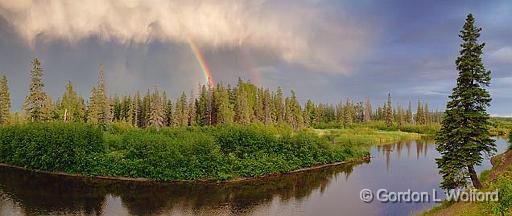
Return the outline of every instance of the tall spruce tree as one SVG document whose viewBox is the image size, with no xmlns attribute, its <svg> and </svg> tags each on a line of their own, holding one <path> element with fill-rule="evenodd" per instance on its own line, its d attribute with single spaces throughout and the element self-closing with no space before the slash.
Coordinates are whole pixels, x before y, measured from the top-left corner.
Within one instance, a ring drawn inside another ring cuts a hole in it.
<svg viewBox="0 0 512 216">
<path fill-rule="evenodd" d="M 208 125 L 209 121 L 208 106 L 208 93 L 207 89 L 205 85 L 201 85 L 199 89 L 199 97 L 197 100 L 197 105 L 195 108 L 196 112 L 196 116 L 197 122 L 200 126 L 204 126 Z"/>
<path fill-rule="evenodd" d="M 275 122 L 277 123 L 281 123 L 284 122 L 284 114 L 285 109 L 284 102 L 284 95 L 282 89 L 279 87 L 278 86 L 276 93 L 275 93 L 273 98 L 274 104 L 273 106 Z"/>
<path fill-rule="evenodd" d="M 491 97 L 489 93 L 486 89 L 489 85 L 491 80 L 490 71 L 486 70 L 482 62 L 481 55 L 485 44 L 477 42 L 480 35 L 481 29 L 474 25 L 475 20 L 470 13 L 459 35 L 462 39 L 460 54 L 455 63 L 459 74 L 456 86 L 453 90 L 448 103 L 446 107 L 445 116 L 442 122 L 442 127 L 436 138 L 438 144 L 436 148 L 442 154 L 441 158 L 436 159 L 436 161 L 443 179 L 440 187 L 446 189 L 453 189 L 467 185 L 467 181 L 469 178 L 476 189 L 482 187 L 474 167 L 482 162 L 484 154 L 491 155 L 496 151 L 496 145 L 493 139 L 490 138 L 489 129 L 489 116 L 486 110 L 491 101 Z"/>
<path fill-rule="evenodd" d="M 413 121 L 413 116 L 412 105 L 410 101 L 409 102 L 408 107 L 406 112 L 405 119 L 406 123 L 410 124 L 413 123 L 414 119 Z"/>
<path fill-rule="evenodd" d="M 387 103 L 385 107 L 385 122 L 387 127 L 391 127 L 393 123 L 393 116 L 392 105 L 391 96 L 389 92 L 388 94 Z"/>
<path fill-rule="evenodd" d="M 247 125 L 251 123 L 251 114 L 248 99 L 248 95 L 247 91 L 239 86 L 236 91 L 235 113 L 235 118 L 236 122 L 243 125 Z"/>
<path fill-rule="evenodd" d="M 85 117 L 85 104 L 83 99 L 74 89 L 72 84 L 69 80 L 66 86 L 66 90 L 61 98 L 57 103 L 57 108 L 58 118 L 66 122 L 70 121 L 79 122 L 84 121 Z"/>
<path fill-rule="evenodd" d="M 165 123 L 165 112 L 164 108 L 163 97 L 162 97 L 157 89 L 156 88 L 152 96 L 151 104 L 150 109 L 149 126 L 156 128 L 157 130 L 163 127 Z"/>
<path fill-rule="evenodd" d="M 217 112 L 216 118 L 217 116 L 216 122 L 219 124 L 225 124 L 232 123 L 234 118 L 234 113 L 232 104 L 230 102 L 229 95 L 229 91 L 222 85 L 220 83 L 216 89 L 216 94 L 215 105 Z"/>
<path fill-rule="evenodd" d="M 40 62 L 38 58 L 34 58 L 32 62 L 31 78 L 31 82 L 30 86 L 29 93 L 26 98 L 24 104 L 24 110 L 26 114 L 29 121 L 36 122 L 45 121 L 50 120 L 51 116 L 51 103 L 48 96 L 44 90 L 44 85 L 42 77 L 43 75 L 43 70 Z"/>
<path fill-rule="evenodd" d="M 189 113 L 188 110 L 187 97 L 185 93 L 186 92 L 182 92 L 181 96 L 177 99 L 175 107 L 174 115 L 173 126 L 178 127 L 184 127 L 188 126 L 188 117 Z"/>
<path fill-rule="evenodd" d="M 420 100 L 418 100 L 416 115 L 416 124 L 420 125 L 425 124 L 425 120 L 424 116 L 425 117 L 423 109 L 423 106 Z"/>
<path fill-rule="evenodd" d="M 0 124 L 5 124 L 9 121 L 10 117 L 10 112 L 11 106 L 9 89 L 7 75 L 6 77 L 5 73 L 0 81 Z"/>
<path fill-rule="evenodd" d="M 89 101 L 88 120 L 89 122 L 96 123 L 104 125 L 111 122 L 112 117 L 112 112 L 109 100 L 106 93 L 106 86 L 105 82 L 103 65 L 100 65 L 100 69 L 99 71 L 97 85 L 92 89 L 91 94 L 90 103 Z"/>
</svg>

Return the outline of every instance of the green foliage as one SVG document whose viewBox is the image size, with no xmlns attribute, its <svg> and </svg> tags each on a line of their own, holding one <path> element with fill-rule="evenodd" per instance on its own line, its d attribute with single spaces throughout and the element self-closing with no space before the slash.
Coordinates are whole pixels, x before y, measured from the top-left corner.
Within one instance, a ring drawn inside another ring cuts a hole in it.
<svg viewBox="0 0 512 216">
<path fill-rule="evenodd" d="M 489 86 L 491 78 L 490 72 L 485 69 L 481 57 L 483 48 L 485 44 L 477 42 L 481 29 L 474 26 L 474 20 L 473 15 L 469 14 L 460 35 L 463 41 L 461 47 L 460 56 L 457 58 L 456 63 L 459 74 L 456 87 L 454 88 L 447 106 L 441 129 L 437 136 L 436 140 L 438 144 L 436 149 L 442 154 L 441 158 L 436 159 L 440 172 L 443 177 L 441 187 L 445 189 L 450 189 L 465 186 L 469 177 L 476 188 L 482 187 L 475 172 L 474 167 L 482 162 L 484 154 L 493 154 L 496 150 L 496 145 L 493 139 L 490 138 L 489 127 L 489 116 L 486 111 L 487 108 L 490 104 L 491 98 L 489 93 L 486 88 Z"/>
<path fill-rule="evenodd" d="M 489 169 L 487 170 L 485 170 L 481 171 L 480 176 L 480 180 L 483 182 L 487 181 L 491 172 L 491 170 Z"/>
<path fill-rule="evenodd" d="M 495 182 L 492 183 L 490 187 L 491 191 L 498 190 L 498 194 L 499 200 L 498 202 L 492 202 L 490 203 L 492 210 L 492 212 L 496 215 L 512 215 L 512 176 L 509 175 L 511 174 L 506 174 L 498 177 Z"/>
<path fill-rule="evenodd" d="M 66 122 L 69 121 L 81 122 L 85 121 L 85 103 L 82 97 L 75 91 L 71 82 L 66 85 L 66 90 L 61 99 L 57 103 L 57 112 L 58 118 Z"/>
<path fill-rule="evenodd" d="M 10 98 L 7 76 L 6 77 L 5 73 L 0 81 L 0 124 L 4 124 L 8 123 L 8 121 L 11 115 L 10 114 L 11 105 Z"/>
<path fill-rule="evenodd" d="M 106 150 L 104 145 L 102 131 L 97 128 L 90 125 L 75 123 L 34 123 L 19 125 L 13 125 L 0 127 L 0 162 L 20 166 L 32 169 L 48 171 L 59 171 L 72 173 L 81 172 L 88 167 L 91 155 L 102 154 Z"/>
<path fill-rule="evenodd" d="M 43 70 L 40 62 L 36 57 L 32 62 L 33 67 L 30 73 L 31 77 L 31 82 L 30 86 L 29 93 L 25 99 L 24 104 L 24 110 L 27 115 L 28 120 L 32 122 L 36 122 L 47 121 L 51 119 L 52 111 L 52 105 L 51 101 L 49 97 L 44 90 L 43 75 Z"/>
<path fill-rule="evenodd" d="M 75 123 L 58 123 L 15 125 L 0 127 L 0 150 L 1 162 L 29 168 L 50 171 L 58 171 L 88 175 L 135 177 L 141 177 L 158 180 L 186 180 L 209 179 L 219 180 L 240 177 L 262 176 L 266 174 L 287 172 L 310 166 L 343 161 L 367 155 L 367 153 L 353 149 L 349 146 L 330 143 L 327 139 L 309 131 L 294 132 L 290 127 L 284 126 L 269 127 L 261 124 L 247 126 L 227 125 L 215 127 L 161 128 L 160 130 L 153 128 L 142 129 L 136 128 L 125 122 L 120 122 L 107 126 L 105 132 L 89 124 Z"/>
<path fill-rule="evenodd" d="M 106 86 L 105 82 L 103 66 L 100 64 L 100 69 L 98 77 L 97 85 L 91 90 L 91 94 L 89 104 L 87 116 L 88 116 L 88 121 L 92 123 L 96 123 L 102 125 L 109 123 L 112 119 L 112 115 L 106 91 Z"/>
<path fill-rule="evenodd" d="M 504 136 L 509 135 L 509 134 L 512 130 L 512 120 L 508 118 L 506 118 L 492 117 L 490 120 L 491 124 L 490 133 L 494 136 Z"/>
</svg>

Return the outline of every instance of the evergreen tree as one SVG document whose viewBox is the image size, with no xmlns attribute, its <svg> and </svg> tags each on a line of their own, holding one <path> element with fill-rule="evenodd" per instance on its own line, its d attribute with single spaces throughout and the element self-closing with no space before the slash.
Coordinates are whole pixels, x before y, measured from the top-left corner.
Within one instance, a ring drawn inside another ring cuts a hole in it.
<svg viewBox="0 0 512 216">
<path fill-rule="evenodd" d="M 416 124 L 421 125 L 425 124 L 425 115 L 423 110 L 423 106 L 421 102 L 421 101 L 418 100 L 416 115 Z"/>
<path fill-rule="evenodd" d="M 173 124 L 173 105 L 171 100 L 169 98 L 165 104 L 165 126 L 172 126 Z"/>
<path fill-rule="evenodd" d="M 264 122 L 264 110 L 263 106 L 264 100 L 264 90 L 260 88 L 258 90 L 257 88 L 256 100 L 254 108 L 254 118 L 255 122 Z"/>
<path fill-rule="evenodd" d="M 294 91 L 291 91 L 291 97 L 286 99 L 286 121 L 292 128 L 296 130 L 300 129 L 304 127 L 304 122 L 302 114 L 302 110 L 299 103 L 297 99 Z"/>
<path fill-rule="evenodd" d="M 196 117 L 197 119 L 196 113 L 197 113 L 195 108 L 196 106 L 196 102 L 197 102 L 192 95 L 193 95 L 193 92 L 191 91 L 189 100 L 187 108 L 187 115 L 188 125 L 191 126 L 196 126 L 197 122 Z M 209 106 L 209 101 L 207 101 L 207 105 L 206 120 L 205 125 L 210 125 L 210 116 L 211 114 Z"/>
<path fill-rule="evenodd" d="M 397 104 L 396 123 L 397 121 L 398 126 L 401 127 L 403 125 L 404 121 L 403 109 L 400 104 Z"/>
<path fill-rule="evenodd" d="M 81 122 L 85 120 L 85 103 L 83 99 L 74 89 L 72 84 L 69 80 L 66 86 L 66 90 L 63 95 L 61 99 L 57 103 L 57 108 L 58 118 L 66 122 L 70 121 L 73 122 Z"/>
<path fill-rule="evenodd" d="M 152 96 L 149 89 L 146 92 L 146 93 L 142 99 L 141 110 L 142 127 L 146 127 L 149 125 L 149 121 L 151 109 L 151 104 Z"/>
<path fill-rule="evenodd" d="M 98 76 L 98 81 L 96 86 L 92 89 L 91 94 L 90 102 L 89 104 L 88 119 L 90 122 L 104 125 L 111 122 L 112 116 L 112 112 L 110 103 L 106 93 L 106 86 L 104 76 L 104 72 L 103 67 L 101 64 Z"/>
<path fill-rule="evenodd" d="M 197 115 L 197 122 L 199 126 L 203 126 L 208 125 L 209 120 L 208 107 L 208 94 L 207 89 L 205 85 L 202 85 L 199 90 L 199 97 L 197 102 L 197 106 L 195 107 Z"/>
<path fill-rule="evenodd" d="M 388 94 L 387 103 L 385 109 L 385 119 L 386 125 L 387 127 L 391 127 L 393 122 L 393 116 L 392 105 L 391 96 L 389 92 Z"/>
<path fill-rule="evenodd" d="M 353 120 L 353 116 L 354 110 L 352 103 L 350 100 L 351 99 L 347 99 L 345 104 L 343 108 L 343 122 L 345 125 L 352 124 Z"/>
<path fill-rule="evenodd" d="M 219 84 L 217 88 L 216 89 L 216 94 L 215 106 L 217 110 L 216 121 L 219 124 L 228 124 L 233 122 L 234 118 L 234 113 L 232 104 L 230 102 L 229 95 L 229 91 L 223 86 Z"/>
<path fill-rule="evenodd" d="M 40 63 L 39 59 L 35 58 L 32 62 L 33 67 L 31 71 L 31 83 L 29 93 L 26 98 L 24 104 L 24 109 L 26 113 L 28 120 L 33 122 L 37 122 L 50 120 L 51 116 L 51 100 L 49 103 L 49 97 L 44 90 L 44 84 L 42 78 L 43 74 L 43 70 Z"/>
<path fill-rule="evenodd" d="M 251 121 L 251 114 L 248 102 L 248 94 L 244 89 L 239 87 L 236 91 L 236 95 L 235 114 L 235 121 L 240 124 L 245 125 L 249 124 Z"/>
<path fill-rule="evenodd" d="M 308 126 L 313 124 L 315 120 L 315 104 L 309 99 L 308 99 L 305 106 L 304 115 L 304 121 L 307 126 L 308 124 Z"/>
<path fill-rule="evenodd" d="M 134 97 L 132 108 L 133 106 L 132 113 L 132 125 L 133 125 L 137 127 L 141 127 L 142 126 L 141 111 L 141 104 L 142 102 L 140 97 L 140 93 L 137 91 Z"/>
<path fill-rule="evenodd" d="M 121 101 L 118 95 L 115 95 L 113 99 L 112 98 L 113 108 L 113 121 L 120 121 L 122 117 L 121 118 L 122 112 L 122 106 Z"/>
<path fill-rule="evenodd" d="M 273 106 L 272 97 L 269 89 L 266 89 L 263 93 L 263 123 L 266 125 L 271 125 L 273 122 Z"/>
<path fill-rule="evenodd" d="M 165 123 L 165 113 L 164 108 L 163 99 L 160 95 L 159 91 L 156 88 L 152 96 L 150 111 L 149 124 L 149 126 L 156 128 L 157 130 L 163 127 Z"/>
<path fill-rule="evenodd" d="M 363 116 L 364 122 L 368 122 L 371 121 L 372 112 L 372 108 L 371 103 L 369 98 L 367 96 L 364 107 L 364 112 Z"/>
<path fill-rule="evenodd" d="M 409 102 L 405 117 L 405 122 L 409 124 L 412 124 L 413 122 L 413 116 L 412 105 L 410 101 Z"/>
<path fill-rule="evenodd" d="M 173 125 L 176 127 L 186 127 L 188 124 L 188 109 L 187 98 L 186 93 L 182 92 L 181 96 L 177 99 L 175 107 L 174 118 Z"/>
<path fill-rule="evenodd" d="M 425 103 L 424 107 L 423 112 L 424 117 L 423 118 L 425 122 L 425 124 L 429 124 L 431 123 L 431 119 L 428 103 Z"/>
<path fill-rule="evenodd" d="M 10 112 L 11 106 L 9 89 L 7 75 L 6 77 L 5 73 L 0 81 L 0 124 L 7 124 L 10 118 Z"/>
<path fill-rule="evenodd" d="M 133 114 L 133 104 L 132 100 L 130 96 L 125 96 L 122 101 L 121 104 L 121 120 L 124 122 L 132 124 Z"/>
<path fill-rule="evenodd" d="M 284 114 L 285 109 L 284 104 L 284 98 L 282 89 L 279 87 L 278 87 L 273 99 L 274 102 L 274 106 L 273 106 L 275 122 L 277 123 L 281 123 L 284 122 Z"/>
<path fill-rule="evenodd" d="M 445 189 L 452 189 L 466 185 L 468 179 L 470 179 L 474 187 L 479 189 L 482 187 L 474 167 L 482 163 L 483 155 L 492 155 L 496 150 L 496 145 L 493 139 L 490 138 L 489 129 L 489 116 L 486 110 L 491 101 L 491 97 L 486 88 L 489 86 L 491 79 L 490 71 L 486 70 L 482 62 L 481 55 L 485 44 L 477 42 L 481 29 L 474 26 L 474 18 L 470 13 L 459 35 L 462 39 L 460 54 L 455 63 L 459 74 L 456 86 L 453 90 L 446 107 L 445 116 L 442 122 L 442 127 L 436 138 L 438 144 L 436 148 L 442 154 L 441 158 L 436 159 L 436 161 L 443 179 L 441 187 Z"/>
</svg>

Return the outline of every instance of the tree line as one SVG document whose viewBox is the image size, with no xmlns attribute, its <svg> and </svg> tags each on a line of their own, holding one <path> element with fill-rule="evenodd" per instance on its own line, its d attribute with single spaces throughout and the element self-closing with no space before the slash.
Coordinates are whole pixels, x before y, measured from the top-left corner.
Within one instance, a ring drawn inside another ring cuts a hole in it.
<svg viewBox="0 0 512 216">
<path fill-rule="evenodd" d="M 159 128 L 169 126 L 173 127 L 202 126 L 235 123 L 243 125 L 258 123 L 268 125 L 287 124 L 295 129 L 314 126 L 324 123 L 339 124 L 343 125 L 373 121 L 384 121 L 388 126 L 408 124 L 424 124 L 439 123 L 442 116 L 440 112 L 430 110 L 428 104 L 419 100 L 414 113 L 411 101 L 405 109 L 400 103 L 393 106 L 390 93 L 386 103 L 373 109 L 369 97 L 364 101 L 355 101 L 347 99 L 335 105 L 324 103 L 315 104 L 312 100 L 308 100 L 302 107 L 293 89 L 287 97 L 279 86 L 274 92 L 267 88 L 259 88 L 254 84 L 239 79 L 236 86 L 224 85 L 220 83 L 215 86 L 200 85 L 197 96 L 192 92 L 188 95 L 184 92 L 174 101 L 167 97 L 166 92 L 162 92 L 158 88 L 148 89 L 143 95 L 139 92 L 129 95 L 109 97 L 107 93 L 104 68 L 100 65 L 97 84 L 92 88 L 90 96 L 87 101 L 75 91 L 71 82 L 67 82 L 65 93 L 54 103 L 44 90 L 43 69 L 39 60 L 35 58 L 32 63 L 30 88 L 23 105 L 23 113 L 10 114 L 10 99 L 7 78 L 4 74 L 0 83 L 0 123 L 5 124 L 9 122 L 39 122 L 54 121 L 77 122 L 90 122 L 96 124 L 107 124 L 113 122 L 123 122 L 138 127 L 154 127 Z"/>
</svg>

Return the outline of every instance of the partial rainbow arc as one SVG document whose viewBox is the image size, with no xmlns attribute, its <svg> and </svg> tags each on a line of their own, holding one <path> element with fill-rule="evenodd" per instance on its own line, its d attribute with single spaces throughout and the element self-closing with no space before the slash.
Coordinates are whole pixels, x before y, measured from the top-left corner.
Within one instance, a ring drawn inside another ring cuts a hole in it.
<svg viewBox="0 0 512 216">
<path fill-rule="evenodd" d="M 213 79 L 212 74 L 208 66 L 204 56 L 203 54 L 196 44 L 189 38 L 188 41 L 193 53 L 195 53 L 194 54 L 199 65 L 204 76 L 206 83 L 210 86 L 214 86 L 214 82 L 215 83 Z"/>
</svg>

